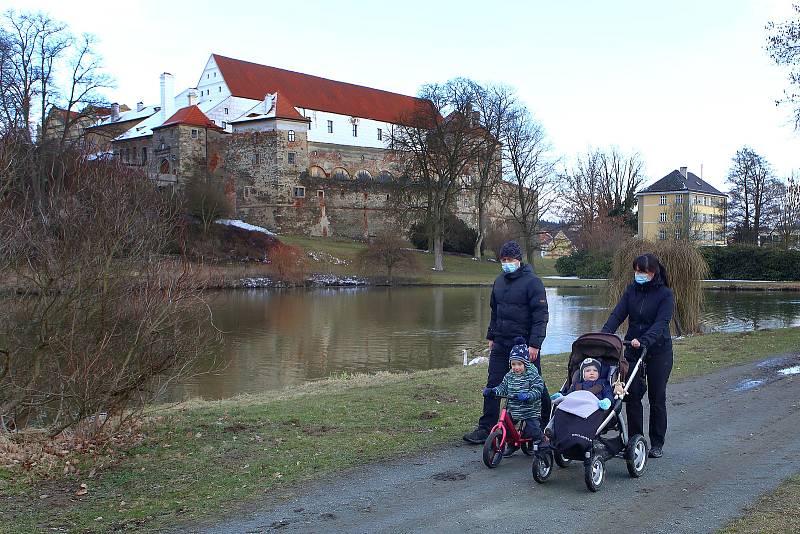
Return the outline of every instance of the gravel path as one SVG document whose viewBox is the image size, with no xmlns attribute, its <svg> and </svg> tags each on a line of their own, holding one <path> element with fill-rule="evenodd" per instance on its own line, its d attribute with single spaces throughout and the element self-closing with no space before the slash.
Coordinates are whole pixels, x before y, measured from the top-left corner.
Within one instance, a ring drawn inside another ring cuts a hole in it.
<svg viewBox="0 0 800 534">
<path fill-rule="evenodd" d="M 580 464 L 557 470 L 543 486 L 534 482 L 531 476 L 531 460 L 519 452 L 492 471 L 483 466 L 480 446 L 454 445 L 408 459 L 352 471 L 337 478 L 309 484 L 289 498 L 258 503 L 216 525 L 187 526 L 178 532 L 227 533 L 276 532 L 330 533 L 396 532 L 568 532 L 693 533 L 714 531 L 739 514 L 741 509 L 763 492 L 774 488 L 782 479 L 800 471 L 800 431 L 800 354 L 793 354 L 722 371 L 669 386 L 670 426 L 663 458 L 649 461 L 646 473 L 639 479 L 630 479 L 623 460 L 611 459 L 607 464 L 607 477 L 599 493 L 592 494 L 586 489 Z"/>
</svg>

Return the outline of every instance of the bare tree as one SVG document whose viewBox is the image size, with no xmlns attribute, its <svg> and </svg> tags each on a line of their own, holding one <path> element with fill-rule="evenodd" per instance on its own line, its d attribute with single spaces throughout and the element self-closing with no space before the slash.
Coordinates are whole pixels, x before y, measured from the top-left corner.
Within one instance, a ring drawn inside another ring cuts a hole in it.
<svg viewBox="0 0 800 534">
<path fill-rule="evenodd" d="M 388 231 L 381 231 L 371 241 L 367 247 L 358 253 L 357 260 L 363 270 L 367 273 L 374 275 L 376 266 L 380 266 L 386 272 L 387 280 L 390 285 L 393 281 L 393 275 L 400 269 L 406 269 L 413 270 L 419 267 L 418 253 L 409 249 L 409 244 L 394 232 Z"/>
<path fill-rule="evenodd" d="M 558 179 L 555 169 L 556 162 L 542 126 L 524 106 L 516 105 L 503 129 L 502 136 L 505 170 L 505 178 L 498 193 L 499 200 L 506 211 L 519 227 L 528 262 L 533 265 L 535 251 L 539 249 L 537 235 L 541 219 L 555 202 Z"/>
<path fill-rule="evenodd" d="M 633 209 L 636 203 L 636 193 L 644 181 L 644 166 L 638 153 L 634 153 L 629 156 L 623 155 L 616 146 L 607 151 L 599 152 L 601 178 L 599 184 L 603 210 L 611 217 L 621 217 L 628 226 L 635 227 L 635 222 L 633 218 Z"/>
<path fill-rule="evenodd" d="M 565 173 L 562 177 L 562 187 L 561 210 L 563 217 L 577 226 L 583 234 L 593 234 L 601 213 L 600 183 L 602 172 L 602 161 L 599 150 L 589 150 L 584 157 L 579 156 L 572 170 Z"/>
<path fill-rule="evenodd" d="M 480 258 L 484 240 L 487 234 L 489 201 L 494 196 L 496 189 L 502 178 L 502 135 L 516 102 L 513 90 L 503 85 L 490 85 L 483 87 L 472 81 L 474 95 L 475 113 L 479 125 L 485 133 L 477 138 L 477 151 L 473 178 L 468 185 L 468 190 L 474 194 L 477 211 L 477 237 L 473 257 Z"/>
<path fill-rule="evenodd" d="M 766 50 L 777 65 L 789 67 L 789 76 L 790 90 L 784 92 L 784 97 L 775 104 L 788 103 L 794 106 L 793 114 L 794 116 L 795 128 L 800 128 L 800 93 L 797 92 L 800 85 L 800 4 L 793 4 L 794 17 L 782 22 L 768 22 L 767 29 L 769 33 L 767 40 Z"/>
<path fill-rule="evenodd" d="M 4 286 L 14 289 L 0 309 L 0 415 L 13 418 L 19 428 L 29 424 L 46 425 L 51 435 L 101 413 L 122 417 L 153 399 L 164 385 L 187 371 L 195 356 L 204 349 L 214 332 L 187 263 L 167 263 L 158 256 L 175 236 L 179 208 L 153 186 L 145 175 L 102 161 L 89 162 L 77 152 L 64 152 L 60 166 L 71 170 L 61 181 L 47 181 L 45 194 L 38 199 L 21 188 L 8 193 L 14 200 L 0 204 L 0 265 Z"/>
<path fill-rule="evenodd" d="M 778 197 L 780 193 L 779 185 L 773 174 L 771 167 L 766 160 L 749 147 L 742 147 L 735 155 L 732 160 L 732 165 L 726 181 L 731 185 L 728 218 L 734 238 L 739 242 L 756 244 L 760 245 L 760 236 L 770 219 L 775 217 Z"/>
<path fill-rule="evenodd" d="M 413 113 L 401 117 L 391 133 L 390 145 L 408 180 L 397 181 L 394 197 L 395 212 L 406 218 L 415 215 L 427 222 L 434 255 L 434 270 L 443 271 L 443 244 L 448 214 L 454 210 L 454 205 L 458 195 L 463 189 L 465 177 L 471 174 L 475 162 L 479 144 L 477 140 L 481 131 L 472 121 L 473 95 L 470 83 L 462 79 L 455 79 L 442 84 L 431 84 L 423 87 L 419 95 L 424 104 L 420 104 Z"/>
<path fill-rule="evenodd" d="M 800 184 L 795 177 L 792 175 L 787 178 L 786 184 L 781 184 L 781 194 L 778 200 L 778 211 L 776 219 L 775 233 L 778 235 L 782 248 L 787 249 L 793 246 L 800 246 Z"/>
</svg>

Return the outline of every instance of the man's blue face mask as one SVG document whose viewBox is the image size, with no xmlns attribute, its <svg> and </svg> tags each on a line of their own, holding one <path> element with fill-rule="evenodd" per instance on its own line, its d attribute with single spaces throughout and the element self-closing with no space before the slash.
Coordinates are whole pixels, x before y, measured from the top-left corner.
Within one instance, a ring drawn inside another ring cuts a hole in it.
<svg viewBox="0 0 800 534">
<path fill-rule="evenodd" d="M 635 281 L 639 284 L 644 284 L 650 281 L 649 276 L 645 273 L 635 273 L 634 277 Z"/>
<path fill-rule="evenodd" d="M 502 270 L 506 273 L 511 273 L 515 272 L 518 268 L 518 264 L 514 263 L 502 263 Z"/>
</svg>

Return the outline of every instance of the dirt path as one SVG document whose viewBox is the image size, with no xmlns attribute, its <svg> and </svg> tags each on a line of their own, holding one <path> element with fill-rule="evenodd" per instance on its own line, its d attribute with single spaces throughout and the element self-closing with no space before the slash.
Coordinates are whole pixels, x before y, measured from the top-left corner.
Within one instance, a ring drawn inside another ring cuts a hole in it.
<svg viewBox="0 0 800 534">
<path fill-rule="evenodd" d="M 465 444 L 439 450 L 407 460 L 357 470 L 332 480 L 308 484 L 288 500 L 266 502 L 214 526 L 187 527 L 179 532 L 227 533 L 274 532 L 502 532 L 709 532 L 721 527 L 759 494 L 773 488 L 785 477 L 800 471 L 800 374 L 785 370 L 800 365 L 800 353 L 722 371 L 670 386 L 670 426 L 663 458 L 649 462 L 647 471 L 641 479 L 629 479 L 623 460 L 609 460 L 606 479 L 599 493 L 592 494 L 585 489 L 581 465 L 556 470 L 548 482 L 539 486 L 531 477 L 531 461 L 519 452 L 491 471 L 482 464 L 480 447 Z"/>
</svg>

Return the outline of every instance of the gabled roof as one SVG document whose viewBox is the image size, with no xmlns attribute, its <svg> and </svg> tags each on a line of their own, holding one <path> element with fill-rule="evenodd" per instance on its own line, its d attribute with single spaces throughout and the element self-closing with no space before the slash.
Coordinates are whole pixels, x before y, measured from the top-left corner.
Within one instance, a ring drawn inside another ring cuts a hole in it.
<svg viewBox="0 0 800 534">
<path fill-rule="evenodd" d="M 197 105 L 192 105 L 180 109 L 170 117 L 162 124 L 152 128 L 153 130 L 179 124 L 195 126 L 220 130 L 222 129 L 218 126 L 203 113 Z"/>
<path fill-rule="evenodd" d="M 686 178 L 680 171 L 676 169 L 650 186 L 640 191 L 639 194 L 679 191 L 687 191 L 704 193 L 718 195 L 724 195 L 724 194 L 691 172 L 687 172 Z"/>
<path fill-rule="evenodd" d="M 298 113 L 294 106 L 284 94 L 279 91 L 275 93 L 266 95 L 262 101 L 246 112 L 240 117 L 230 122 L 233 123 L 239 123 L 269 119 L 285 119 L 306 122 L 310 122 L 309 118 L 305 117 Z"/>
<path fill-rule="evenodd" d="M 422 101 L 418 98 L 328 79 L 212 54 L 213 58 L 222 75 L 227 86 L 233 96 L 263 101 L 265 94 L 280 92 L 285 95 L 290 95 L 293 103 L 300 108 L 323 111 L 393 123 L 397 123 L 401 117 L 412 115 Z"/>
</svg>

